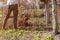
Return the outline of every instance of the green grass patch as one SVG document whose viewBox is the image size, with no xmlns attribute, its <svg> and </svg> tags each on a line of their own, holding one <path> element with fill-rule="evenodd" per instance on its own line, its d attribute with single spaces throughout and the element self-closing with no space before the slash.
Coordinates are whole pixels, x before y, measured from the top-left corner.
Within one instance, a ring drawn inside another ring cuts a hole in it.
<svg viewBox="0 0 60 40">
<path fill-rule="evenodd" d="M 34 40 L 40 40 L 40 37 L 37 35 L 35 35 L 34 38 Z"/>
<path fill-rule="evenodd" d="M 43 39 L 46 40 L 52 40 L 52 35 L 50 34 L 48 35 Z"/>
<path fill-rule="evenodd" d="M 35 40 L 39 40 L 39 38 L 40 40 L 39 35 L 42 31 L 41 32 L 39 31 L 35 31 L 23 30 L 16 31 L 14 30 L 0 30 L 0 40 L 3 40 L 1 39 L 6 40 L 4 39 L 8 40 L 17 39 L 17 40 L 21 38 L 30 34 L 31 34 L 35 37 L 32 38 Z"/>
</svg>

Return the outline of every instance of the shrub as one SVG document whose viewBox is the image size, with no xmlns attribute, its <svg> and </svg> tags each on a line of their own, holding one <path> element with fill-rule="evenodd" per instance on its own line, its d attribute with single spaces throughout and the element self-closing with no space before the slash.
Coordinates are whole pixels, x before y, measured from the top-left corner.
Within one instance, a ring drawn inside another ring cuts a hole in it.
<svg viewBox="0 0 60 40">
<path fill-rule="evenodd" d="M 40 40 L 39 36 L 37 35 L 35 35 L 34 38 L 34 40 Z"/>
<path fill-rule="evenodd" d="M 45 40 L 52 40 L 52 35 L 50 34 L 43 39 Z"/>
</svg>

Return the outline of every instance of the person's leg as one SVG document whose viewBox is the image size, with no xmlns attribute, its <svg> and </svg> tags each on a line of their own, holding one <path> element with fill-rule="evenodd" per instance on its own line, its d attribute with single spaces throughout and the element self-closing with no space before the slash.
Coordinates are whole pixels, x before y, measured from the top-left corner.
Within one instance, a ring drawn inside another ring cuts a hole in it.
<svg viewBox="0 0 60 40">
<path fill-rule="evenodd" d="M 4 22 L 3 29 L 5 29 L 6 24 L 11 12 L 12 10 L 10 5 L 7 10 L 7 14 L 5 19 Z"/>
<path fill-rule="evenodd" d="M 15 30 L 17 30 L 17 23 L 18 11 L 18 5 L 14 5 L 13 16 L 14 14 L 14 21 L 13 19 L 14 23 L 13 21 L 14 25 Z"/>
</svg>

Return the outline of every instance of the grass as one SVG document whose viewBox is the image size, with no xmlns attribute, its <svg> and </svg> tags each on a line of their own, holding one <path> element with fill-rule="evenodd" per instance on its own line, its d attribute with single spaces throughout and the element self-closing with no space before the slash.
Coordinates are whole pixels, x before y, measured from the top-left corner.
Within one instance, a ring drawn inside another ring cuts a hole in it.
<svg viewBox="0 0 60 40">
<path fill-rule="evenodd" d="M 51 34 L 47 35 L 44 39 L 45 40 L 52 40 L 53 39 Z"/>
<path fill-rule="evenodd" d="M 40 39 L 40 34 L 44 33 L 42 32 L 44 31 L 38 31 L 34 30 L 36 31 L 23 30 L 15 31 L 14 29 L 12 30 L 0 30 L 0 40 L 30 40 L 28 39 L 33 40 L 40 40 L 41 38 Z M 52 40 L 52 35 L 50 34 L 45 37 L 44 36 L 44 40 Z"/>
<path fill-rule="evenodd" d="M 37 35 L 35 35 L 34 38 L 34 40 L 40 40 L 39 36 Z"/>
<path fill-rule="evenodd" d="M 15 31 L 14 29 L 12 30 L 0 30 L 0 40 L 30 40 L 28 39 L 33 40 L 31 39 L 36 40 L 40 40 L 41 38 L 40 39 L 40 34 L 44 32 L 42 31 L 38 31 L 34 30 L 36 31 L 23 30 Z M 49 35 L 48 35 L 43 39 L 46 40 L 51 40 L 52 38 L 51 34 Z"/>
<path fill-rule="evenodd" d="M 17 40 L 15 39 L 20 40 L 20 38 L 22 38 L 28 35 L 29 35 L 30 32 L 33 36 L 36 35 L 37 35 L 37 32 L 39 35 L 39 31 L 34 31 L 34 32 L 26 30 L 14 31 L 16 30 L 0 30 L 0 40 L 13 40 L 11 39 L 15 40 L 13 39 Z M 38 37 L 37 36 L 34 37 L 38 39 Z M 33 35 L 33 34 L 34 34 L 35 35 Z M 28 38 L 27 37 L 27 39 L 28 39 Z M 34 38 L 33 37 L 33 39 L 34 39 Z"/>
</svg>

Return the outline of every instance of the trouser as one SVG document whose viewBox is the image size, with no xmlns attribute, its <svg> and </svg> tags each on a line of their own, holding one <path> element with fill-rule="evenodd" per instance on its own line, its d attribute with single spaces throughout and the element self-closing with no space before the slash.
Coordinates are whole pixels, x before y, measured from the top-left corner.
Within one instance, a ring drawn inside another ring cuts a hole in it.
<svg viewBox="0 0 60 40">
<path fill-rule="evenodd" d="M 17 29 L 17 22 L 18 10 L 18 5 L 16 4 L 14 5 L 9 5 L 7 11 L 7 15 L 4 22 L 3 29 L 5 29 L 6 24 L 9 17 L 10 17 L 11 11 L 13 11 L 13 15 L 14 19 L 13 18 L 14 28 Z"/>
</svg>

